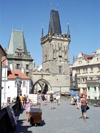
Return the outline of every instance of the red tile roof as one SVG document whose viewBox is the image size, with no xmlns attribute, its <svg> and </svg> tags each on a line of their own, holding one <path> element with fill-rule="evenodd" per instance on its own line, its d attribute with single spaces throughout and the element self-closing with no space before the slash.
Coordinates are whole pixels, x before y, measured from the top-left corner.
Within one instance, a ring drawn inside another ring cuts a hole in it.
<svg viewBox="0 0 100 133">
<path fill-rule="evenodd" d="M 93 55 L 90 55 L 82 54 L 85 58 L 85 60 L 89 62 L 90 61 L 88 60 L 93 58 Z"/>
<path fill-rule="evenodd" d="M 17 75 L 19 75 L 17 76 L 22 78 L 20 79 L 29 79 L 31 78 L 25 75 L 25 74 L 20 71 L 8 71 L 8 77 L 6 78 L 11 79 L 16 79 Z"/>
<path fill-rule="evenodd" d="M 70 69 L 70 76 L 72 76 L 72 69 Z"/>
<path fill-rule="evenodd" d="M 6 57 L 4 56 L 2 56 L 3 65 L 7 66 L 6 65 Z"/>
</svg>

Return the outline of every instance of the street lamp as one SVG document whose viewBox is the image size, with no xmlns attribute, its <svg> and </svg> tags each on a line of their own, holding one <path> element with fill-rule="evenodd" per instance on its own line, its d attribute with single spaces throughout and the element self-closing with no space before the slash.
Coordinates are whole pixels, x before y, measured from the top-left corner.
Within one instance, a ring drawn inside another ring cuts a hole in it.
<svg viewBox="0 0 100 133">
<path fill-rule="evenodd" d="M 21 83 L 22 85 L 21 77 L 18 77 L 17 75 L 16 79 L 17 89 L 17 101 L 18 101 L 21 91 Z"/>
</svg>

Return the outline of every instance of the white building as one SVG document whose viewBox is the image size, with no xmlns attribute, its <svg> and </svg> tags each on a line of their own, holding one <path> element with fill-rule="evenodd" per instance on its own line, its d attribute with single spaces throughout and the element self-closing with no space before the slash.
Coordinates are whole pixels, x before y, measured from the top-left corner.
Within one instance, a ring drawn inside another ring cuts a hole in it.
<svg viewBox="0 0 100 133">
<path fill-rule="evenodd" d="M 31 86 L 31 81 L 30 77 L 26 76 L 25 74 L 20 71 L 11 71 L 7 64 L 7 60 L 5 60 L 4 64 L 3 62 L 2 73 L 2 84 L 3 88 L 2 92 L 1 105 L 3 106 L 7 104 L 8 99 L 10 99 L 10 102 L 12 102 L 13 98 L 16 98 L 18 94 L 16 79 L 17 76 L 21 78 L 22 83 L 21 85 L 21 89 L 22 97 L 25 93 L 27 95 L 29 94 L 29 90 Z M 3 57 L 2 59 L 3 61 L 5 57 Z"/>
</svg>

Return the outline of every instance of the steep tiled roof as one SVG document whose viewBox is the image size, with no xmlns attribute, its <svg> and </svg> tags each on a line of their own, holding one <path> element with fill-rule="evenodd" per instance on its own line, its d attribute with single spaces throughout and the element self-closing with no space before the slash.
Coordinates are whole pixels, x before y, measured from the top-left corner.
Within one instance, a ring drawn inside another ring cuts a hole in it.
<svg viewBox="0 0 100 133">
<path fill-rule="evenodd" d="M 30 79 L 30 78 L 20 71 L 8 71 L 8 77 L 6 78 L 11 79 L 16 79 L 17 75 L 19 75 L 17 76 L 22 78 L 20 79 Z"/>
<path fill-rule="evenodd" d="M 82 54 L 85 58 L 86 61 L 90 61 L 88 60 L 93 58 L 93 55 L 90 55 Z"/>
<path fill-rule="evenodd" d="M 27 50 L 25 41 L 23 31 L 19 31 L 13 30 L 11 34 L 11 35 L 8 48 L 7 51 L 7 58 L 14 58 L 15 54 L 16 51 L 19 46 L 21 49 L 22 49 L 26 59 L 32 59 L 31 56 L 29 58 L 28 51 Z"/>
<path fill-rule="evenodd" d="M 48 33 L 51 32 L 52 33 L 56 33 L 61 34 L 61 27 L 60 23 L 59 14 L 57 10 L 51 10 L 50 16 L 49 27 Z"/>
</svg>

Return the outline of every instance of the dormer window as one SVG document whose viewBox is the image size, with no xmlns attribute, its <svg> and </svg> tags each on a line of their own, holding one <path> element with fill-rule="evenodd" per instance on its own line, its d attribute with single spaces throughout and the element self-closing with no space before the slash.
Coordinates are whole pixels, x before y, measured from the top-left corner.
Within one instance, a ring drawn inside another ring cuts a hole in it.
<svg viewBox="0 0 100 133">
<path fill-rule="evenodd" d="M 16 74 L 14 75 L 18 77 L 18 74 Z"/>
</svg>

